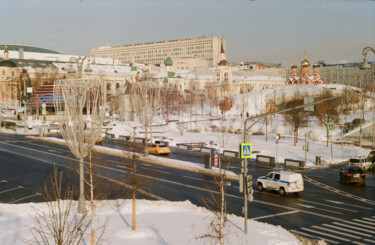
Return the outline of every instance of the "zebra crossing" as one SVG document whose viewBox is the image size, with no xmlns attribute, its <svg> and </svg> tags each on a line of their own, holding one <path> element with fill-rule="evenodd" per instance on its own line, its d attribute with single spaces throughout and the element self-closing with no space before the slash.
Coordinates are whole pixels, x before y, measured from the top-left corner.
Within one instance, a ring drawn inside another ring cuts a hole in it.
<svg viewBox="0 0 375 245">
<path fill-rule="evenodd" d="M 309 238 L 319 240 L 323 240 L 329 244 L 355 244 L 360 245 L 371 244 L 375 244 L 375 216 L 371 216 L 369 217 L 355 218 L 351 220 L 344 220 L 340 222 L 334 222 L 326 223 L 319 225 L 315 225 L 308 227 L 303 227 L 297 230 L 290 230 L 290 232 Z"/>
</svg>

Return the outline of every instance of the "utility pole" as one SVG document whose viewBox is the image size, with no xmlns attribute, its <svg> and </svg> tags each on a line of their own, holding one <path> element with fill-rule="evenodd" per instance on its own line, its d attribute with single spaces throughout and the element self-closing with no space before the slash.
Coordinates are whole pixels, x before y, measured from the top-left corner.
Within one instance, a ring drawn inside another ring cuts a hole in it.
<svg viewBox="0 0 375 245">
<path fill-rule="evenodd" d="M 23 74 L 22 78 L 24 86 L 24 102 L 25 100 L 24 109 L 24 131 L 26 134 L 27 130 L 27 124 L 26 126 L 27 122 L 27 93 L 26 82 L 27 78 L 25 74 Z"/>
</svg>

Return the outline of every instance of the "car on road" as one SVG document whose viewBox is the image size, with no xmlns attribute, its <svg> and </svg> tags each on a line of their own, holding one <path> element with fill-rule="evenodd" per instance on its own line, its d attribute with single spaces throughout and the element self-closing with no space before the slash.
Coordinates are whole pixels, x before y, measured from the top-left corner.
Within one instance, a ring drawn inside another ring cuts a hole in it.
<svg viewBox="0 0 375 245">
<path fill-rule="evenodd" d="M 98 136 L 95 143 L 97 145 L 102 145 L 103 143 L 103 137 L 102 136 Z M 86 142 L 89 138 L 89 136 L 84 136 L 84 140 L 85 144 Z"/>
<path fill-rule="evenodd" d="M 360 157 L 354 156 L 356 157 L 351 157 L 348 162 L 348 166 L 356 166 L 361 167 L 363 171 L 365 171 L 371 169 L 372 169 L 372 162 L 369 161 L 367 157 L 364 156 Z"/>
<path fill-rule="evenodd" d="M 167 146 L 163 144 L 151 144 L 148 148 L 148 153 L 151 154 L 160 155 L 165 154 L 167 154 L 165 155 L 170 154 L 170 148 Z"/>
<path fill-rule="evenodd" d="M 257 187 L 258 191 L 262 191 L 265 189 L 269 189 L 278 191 L 280 195 L 284 195 L 290 193 L 295 193 L 297 194 L 304 190 L 304 185 L 303 178 L 301 174 L 290 171 L 282 170 L 276 170 L 269 173 L 265 176 L 262 176 L 257 179 Z"/>
<path fill-rule="evenodd" d="M 371 150 L 367 158 L 368 158 L 369 161 L 373 163 L 374 166 L 375 162 L 375 149 L 374 149 L 372 150 Z"/>
<path fill-rule="evenodd" d="M 340 182 L 349 184 L 350 183 L 358 183 L 364 185 L 365 183 L 366 177 L 364 172 L 362 168 L 358 166 L 347 166 L 340 169 Z"/>
</svg>

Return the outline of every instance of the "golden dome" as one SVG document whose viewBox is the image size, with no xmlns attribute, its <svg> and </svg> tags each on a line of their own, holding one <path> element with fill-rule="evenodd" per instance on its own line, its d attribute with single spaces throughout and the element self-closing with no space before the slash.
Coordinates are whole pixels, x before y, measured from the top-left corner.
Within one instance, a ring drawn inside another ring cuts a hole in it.
<svg viewBox="0 0 375 245">
<path fill-rule="evenodd" d="M 310 63 L 306 58 L 306 53 L 305 51 L 304 59 L 301 63 L 301 67 L 310 67 Z"/>
</svg>

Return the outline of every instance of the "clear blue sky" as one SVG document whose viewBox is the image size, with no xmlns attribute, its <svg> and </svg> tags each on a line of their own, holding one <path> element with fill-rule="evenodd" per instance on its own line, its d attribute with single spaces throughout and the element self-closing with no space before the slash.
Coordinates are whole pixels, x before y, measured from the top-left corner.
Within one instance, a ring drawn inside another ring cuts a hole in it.
<svg viewBox="0 0 375 245">
<path fill-rule="evenodd" d="M 230 62 L 245 61 L 263 61 L 291 65 L 294 56 L 297 62 L 301 61 L 305 49 L 311 63 L 316 59 L 332 63 L 362 61 L 361 50 L 367 46 L 375 47 L 375 1 L 369 0 L 209 0 L 59 0 L 2 0 L 0 4 L 2 10 L 0 25 L 0 43 L 19 44 L 23 41 L 28 45 L 49 48 L 69 54 L 89 55 L 91 48 L 107 45 L 119 45 L 142 42 L 146 42 L 215 35 L 227 37 L 227 57 Z M 371 52 L 368 59 L 375 60 L 375 56 Z"/>
</svg>

